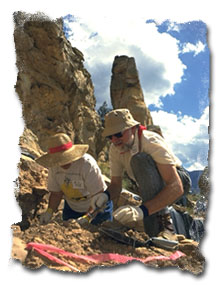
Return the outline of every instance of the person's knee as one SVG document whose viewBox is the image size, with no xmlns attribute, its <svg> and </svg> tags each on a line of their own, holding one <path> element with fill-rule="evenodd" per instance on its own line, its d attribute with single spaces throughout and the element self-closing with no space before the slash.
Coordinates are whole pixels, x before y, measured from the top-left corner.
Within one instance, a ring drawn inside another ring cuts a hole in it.
<svg viewBox="0 0 220 285">
<path fill-rule="evenodd" d="M 156 164 L 150 155 L 145 153 L 139 153 L 135 155 L 134 155 L 131 160 L 131 166 L 135 180 L 137 183 L 139 187 L 139 194 L 144 202 L 151 199 L 164 187 L 164 183 L 162 178 L 159 172 L 158 171 Z"/>
<path fill-rule="evenodd" d="M 133 156 L 132 155 L 131 161 L 131 165 L 132 169 L 136 169 L 140 167 L 140 166 L 142 167 L 144 165 L 155 166 L 155 163 L 153 159 L 149 154 L 142 152 L 140 153 L 138 153 Z"/>
</svg>

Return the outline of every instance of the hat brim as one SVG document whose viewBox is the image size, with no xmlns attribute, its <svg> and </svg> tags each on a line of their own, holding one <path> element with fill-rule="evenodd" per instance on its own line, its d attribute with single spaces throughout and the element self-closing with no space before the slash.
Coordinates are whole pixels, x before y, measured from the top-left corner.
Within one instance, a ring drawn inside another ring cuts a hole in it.
<svg viewBox="0 0 220 285">
<path fill-rule="evenodd" d="M 87 151 L 89 147 L 88 145 L 74 145 L 69 149 L 61 152 L 53 153 L 48 153 L 36 159 L 36 162 L 43 166 L 47 168 L 51 168 L 52 167 L 65 165 L 77 160 L 81 158 Z"/>
<path fill-rule="evenodd" d="M 107 137 L 111 135 L 113 135 L 117 133 L 125 131 L 125 130 L 133 127 L 140 124 L 141 123 L 135 120 L 132 121 L 132 122 L 121 125 L 111 126 L 109 129 L 109 127 L 104 129 L 102 135 L 103 137 Z"/>
</svg>

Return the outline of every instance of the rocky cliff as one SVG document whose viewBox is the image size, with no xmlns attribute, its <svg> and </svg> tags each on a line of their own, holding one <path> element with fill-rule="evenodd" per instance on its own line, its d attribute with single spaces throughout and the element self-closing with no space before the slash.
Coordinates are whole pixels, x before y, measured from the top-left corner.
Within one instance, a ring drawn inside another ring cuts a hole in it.
<svg viewBox="0 0 220 285">
<path fill-rule="evenodd" d="M 59 131 L 63 131 L 69 135 L 73 139 L 75 133 L 75 143 L 85 143 L 89 144 L 89 152 L 96 158 L 102 146 L 101 131 L 101 121 L 95 109 L 96 99 L 95 101 L 94 90 L 90 75 L 84 67 L 83 62 L 84 61 L 83 54 L 76 48 L 71 46 L 70 42 L 66 39 L 63 30 L 63 23 L 61 19 L 53 21 L 46 16 L 42 14 L 29 15 L 22 12 L 16 12 L 14 16 L 15 29 L 14 30 L 14 37 L 16 52 L 18 73 L 16 85 L 16 91 L 22 104 L 23 116 L 25 125 L 37 138 L 41 150 L 46 151 L 47 147 L 44 143 L 46 137 L 50 134 Z"/>
</svg>

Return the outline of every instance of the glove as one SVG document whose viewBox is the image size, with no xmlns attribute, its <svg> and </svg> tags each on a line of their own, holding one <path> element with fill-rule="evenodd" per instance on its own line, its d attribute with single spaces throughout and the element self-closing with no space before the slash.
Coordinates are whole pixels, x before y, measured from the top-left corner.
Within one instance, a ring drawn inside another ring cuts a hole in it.
<svg viewBox="0 0 220 285">
<path fill-rule="evenodd" d="M 109 196 L 103 192 L 101 193 L 99 193 L 92 197 L 90 207 L 91 205 L 92 210 L 96 210 L 95 209 L 104 207 L 104 206 L 109 199 Z"/>
<path fill-rule="evenodd" d="M 46 224 L 50 221 L 53 214 L 53 210 L 50 208 L 48 208 L 46 212 L 42 213 L 40 217 L 40 223 L 42 224 Z"/>
<path fill-rule="evenodd" d="M 137 222 L 143 220 L 144 216 L 144 214 L 141 208 L 137 206 L 133 206 L 127 205 L 126 206 L 122 206 L 118 208 L 118 209 L 113 212 L 113 216 L 115 220 L 116 220 L 122 224 L 125 225 L 131 222 Z"/>
</svg>

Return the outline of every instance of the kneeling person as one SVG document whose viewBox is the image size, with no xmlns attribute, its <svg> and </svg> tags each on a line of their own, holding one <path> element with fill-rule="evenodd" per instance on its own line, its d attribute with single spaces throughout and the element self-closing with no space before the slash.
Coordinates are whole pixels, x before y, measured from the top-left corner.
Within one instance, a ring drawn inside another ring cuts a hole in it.
<svg viewBox="0 0 220 285">
<path fill-rule="evenodd" d="M 150 236 L 156 236 L 161 235 L 168 238 L 175 238 L 174 231 L 168 207 L 181 198 L 183 194 L 188 192 L 191 185 L 190 177 L 186 171 L 181 165 L 180 161 L 173 153 L 162 136 L 154 132 L 146 130 L 139 122 L 134 119 L 128 109 L 116 109 L 106 114 L 105 119 L 105 127 L 103 135 L 111 140 L 109 155 L 111 174 L 111 182 L 106 192 L 96 197 L 95 205 L 101 205 L 111 197 L 113 200 L 119 196 L 122 189 L 122 177 L 125 170 L 130 178 L 136 182 L 143 204 L 139 207 L 125 205 L 118 208 L 113 214 L 114 218 L 125 225 L 138 222 L 143 221 L 146 233 Z"/>
<path fill-rule="evenodd" d="M 86 153 L 88 149 L 88 145 L 73 145 L 70 138 L 65 133 L 59 133 L 50 137 L 48 143 L 49 149 L 47 154 L 44 155 L 37 159 L 36 162 L 49 169 L 48 178 L 48 189 L 50 193 L 48 208 L 40 217 L 41 223 L 49 223 L 54 211 L 58 210 L 57 209 L 63 197 L 65 201 L 63 211 L 63 220 L 66 221 L 70 219 L 76 219 L 81 217 L 91 210 L 92 210 L 91 205 L 95 196 L 103 193 L 106 188 L 106 185 L 104 181 L 100 170 L 94 158 L 90 155 Z M 92 224 L 98 224 L 108 220 L 112 220 L 112 201 L 109 200 L 102 211 L 98 213 L 92 222 Z"/>
</svg>

